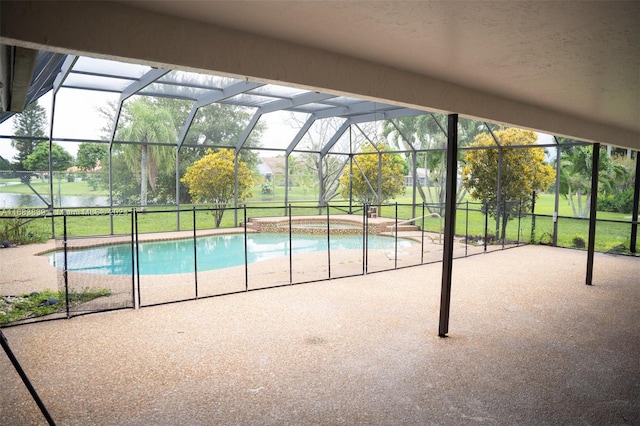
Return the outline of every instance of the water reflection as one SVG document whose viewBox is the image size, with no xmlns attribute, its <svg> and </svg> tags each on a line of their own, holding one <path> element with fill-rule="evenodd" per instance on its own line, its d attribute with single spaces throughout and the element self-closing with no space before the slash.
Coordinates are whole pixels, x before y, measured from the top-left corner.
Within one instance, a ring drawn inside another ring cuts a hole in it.
<svg viewBox="0 0 640 426">
<path fill-rule="evenodd" d="M 109 207 L 109 198 L 105 196 L 84 196 L 62 195 L 63 196 L 54 198 L 54 207 L 65 207 L 69 208 L 76 207 Z M 0 193 L 0 208 L 32 207 L 45 208 L 47 207 L 45 202 L 35 194 L 26 194 Z M 42 198 L 49 199 L 45 194 Z"/>
</svg>

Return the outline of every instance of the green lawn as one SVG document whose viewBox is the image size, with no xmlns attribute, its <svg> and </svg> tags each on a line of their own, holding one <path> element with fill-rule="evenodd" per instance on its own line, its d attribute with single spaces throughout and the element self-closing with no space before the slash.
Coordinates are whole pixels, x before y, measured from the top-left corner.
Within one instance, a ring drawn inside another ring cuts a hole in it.
<svg viewBox="0 0 640 426">
<path fill-rule="evenodd" d="M 519 218 L 515 218 L 508 223 L 506 240 L 530 242 L 533 233 L 533 243 L 550 243 L 554 229 L 552 218 L 536 216 L 534 229 L 531 215 Z M 475 206 L 470 206 L 469 212 L 463 207 L 457 211 L 456 228 L 456 235 L 467 235 L 484 239 L 486 222 L 488 236 L 495 236 L 495 219 L 491 217 L 486 221 L 485 215 Z M 601 251 L 618 250 L 621 244 L 628 249 L 631 225 L 627 223 L 615 223 L 598 221 L 596 231 L 596 250 Z M 167 232 L 177 230 L 177 215 L 175 211 L 158 212 L 156 208 L 149 208 L 147 213 L 138 213 L 138 233 L 155 232 Z M 110 222 L 108 216 L 77 217 L 71 216 L 66 219 L 68 236 L 101 235 L 110 234 Z M 588 240 L 588 220 L 560 217 L 558 223 L 558 245 L 564 247 L 575 247 Z M 253 205 L 245 212 L 249 218 L 254 217 L 285 216 L 288 212 L 281 206 L 263 206 Z M 197 208 L 195 215 L 197 229 L 209 229 L 214 227 L 213 217 L 209 211 Z M 114 234 L 128 234 L 131 230 L 131 214 L 114 216 Z M 423 226 L 426 231 L 439 232 L 444 222 L 435 216 L 416 221 L 418 225 Z M 421 205 L 416 208 L 416 216 L 412 216 L 412 208 L 408 205 L 402 205 L 397 208 L 399 221 L 422 215 Z M 180 211 L 180 230 L 192 230 L 194 211 Z M 317 207 L 296 205 L 292 210 L 292 215 L 317 215 L 318 211 Z M 234 227 L 234 209 L 229 209 L 224 214 L 221 227 Z M 385 217 L 395 217 L 395 206 L 384 206 L 380 214 Z M 62 230 L 62 218 L 56 218 L 56 234 L 60 237 Z M 237 213 L 238 224 L 244 223 L 244 210 L 240 209 Z M 343 209 L 332 208 L 331 214 L 344 214 Z"/>
<path fill-rule="evenodd" d="M 548 216 L 536 216 L 534 229 L 531 216 L 515 218 L 508 223 L 506 240 L 531 242 L 533 233 L 533 243 L 551 243 L 554 230 L 554 224 L 551 216 L 554 210 L 555 198 L 553 194 L 542 194 L 536 203 L 535 214 Z M 597 251 L 619 251 L 623 245 L 627 251 L 630 245 L 631 224 L 629 215 L 619 213 L 597 212 L 596 238 L 595 245 Z M 589 219 L 572 218 L 573 212 L 567 200 L 560 198 L 559 209 L 557 244 L 562 247 L 579 247 L 581 242 L 588 242 Z M 456 234 L 482 237 L 484 240 L 485 230 L 485 216 L 480 210 L 481 205 L 470 203 L 468 215 L 466 209 L 466 204 L 462 203 L 457 210 L 456 221 Z M 441 224 L 437 218 L 426 218 L 424 224 L 424 229 L 436 232 Z M 401 206 L 399 210 L 399 216 L 403 218 L 411 218 L 411 206 Z M 496 224 L 494 218 L 489 217 L 487 224 L 488 235 L 495 235 Z M 607 222 L 603 220 L 623 221 L 628 223 L 619 223 Z M 383 210 L 384 216 L 389 215 Z M 422 215 L 418 213 L 415 217 Z"/>
<path fill-rule="evenodd" d="M 541 194 L 536 203 L 535 213 L 550 217 L 537 216 L 534 229 L 531 216 L 526 216 L 510 221 L 507 227 L 507 240 L 530 242 L 532 236 L 535 243 L 546 243 L 551 241 L 554 229 L 552 218 L 555 202 L 554 194 Z M 568 201 L 562 197 L 559 201 L 558 246 L 573 247 L 588 239 L 588 220 L 572 218 L 573 213 Z M 112 232 L 109 216 L 96 214 L 107 210 L 91 208 L 77 211 L 91 212 L 89 216 L 68 216 L 67 221 L 67 232 L 69 236 L 107 235 Z M 178 218 L 174 207 L 148 207 L 148 214 L 138 214 L 138 233 L 174 231 L 178 229 Z M 596 250 L 601 251 L 619 250 L 621 245 L 628 249 L 631 227 L 629 223 L 614 223 L 598 221 L 596 232 Z M 285 187 L 275 187 L 275 194 L 263 195 L 256 186 L 253 198 L 246 203 L 250 206 L 247 211 L 248 217 L 285 216 L 288 210 L 283 207 Z M 466 202 L 461 203 L 457 212 L 456 234 L 485 238 L 485 217 L 480 211 L 480 205 L 469 200 L 469 212 L 466 211 Z M 291 187 L 288 202 L 294 205 L 292 215 L 319 215 L 315 200 L 317 196 L 313 188 Z M 61 180 L 59 184 L 60 193 L 67 195 L 83 195 L 87 196 L 106 195 L 102 192 L 92 191 L 86 181 L 69 182 Z M 113 234 L 126 234 L 131 232 L 131 208 L 117 209 L 118 214 L 113 219 Z M 422 205 L 416 206 L 415 213 L 410 205 L 411 197 L 410 193 L 398 199 L 398 220 L 405 220 L 422 215 Z M 214 228 L 214 221 L 210 211 L 199 207 L 195 213 L 197 229 Z M 434 217 L 419 220 L 418 224 L 426 230 L 437 232 L 444 222 Z M 180 211 L 180 230 L 193 230 L 193 211 Z M 598 212 L 597 217 L 602 220 L 630 221 L 629 215 L 616 213 Z M 31 193 L 31 189 L 24 184 L 0 187 L 0 192 Z M 221 227 L 233 227 L 236 222 L 234 211 L 229 210 L 224 213 Z M 48 194 L 48 182 L 34 179 L 31 185 L 38 190 Z M 395 206 L 382 206 L 379 216 L 395 217 Z M 56 237 L 62 237 L 62 218 L 56 218 L 54 222 Z M 43 227 L 50 227 L 51 219 L 34 222 L 31 226 L 37 226 L 40 235 Z M 495 219 L 490 217 L 488 221 L 487 235 L 495 235 Z M 238 210 L 237 224 L 244 222 L 244 210 Z M 332 209 L 332 214 L 344 214 L 345 208 Z M 346 201 L 336 200 L 335 205 L 348 206 Z M 57 180 L 53 189 L 59 189 Z M 354 212 L 359 206 L 354 204 Z"/>
</svg>

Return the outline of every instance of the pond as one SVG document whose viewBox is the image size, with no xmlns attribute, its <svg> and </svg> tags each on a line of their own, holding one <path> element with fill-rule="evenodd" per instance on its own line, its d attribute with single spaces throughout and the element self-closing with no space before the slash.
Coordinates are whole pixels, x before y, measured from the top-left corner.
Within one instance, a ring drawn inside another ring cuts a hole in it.
<svg viewBox="0 0 640 426">
<path fill-rule="evenodd" d="M 109 198 L 105 196 L 83 196 L 63 195 L 60 197 L 55 197 L 55 207 L 104 207 L 109 206 Z M 36 194 L 26 194 L 0 193 L 0 208 L 35 207 L 42 208 L 47 206 Z M 48 199 L 48 195 L 43 195 L 43 198 Z"/>
</svg>

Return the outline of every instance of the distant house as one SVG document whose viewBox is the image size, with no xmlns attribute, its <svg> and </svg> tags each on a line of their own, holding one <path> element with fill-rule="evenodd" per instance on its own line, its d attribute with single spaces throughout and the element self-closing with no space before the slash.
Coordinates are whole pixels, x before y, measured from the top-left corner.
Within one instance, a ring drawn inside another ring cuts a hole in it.
<svg viewBox="0 0 640 426">
<path fill-rule="evenodd" d="M 260 161 L 257 166 L 260 174 L 265 177 L 266 180 L 271 180 L 274 174 L 278 174 L 283 175 L 285 171 L 285 157 L 260 157 Z"/>
<path fill-rule="evenodd" d="M 416 171 L 416 176 L 420 186 L 426 186 L 427 182 L 426 175 L 426 169 L 424 168 L 417 168 Z M 405 176 L 405 186 L 413 186 L 413 175 L 411 172 L 409 175 Z"/>
<path fill-rule="evenodd" d="M 278 175 L 282 177 L 279 181 L 281 185 L 284 185 L 285 163 L 285 157 L 281 156 L 282 157 L 260 157 L 260 161 L 257 166 L 260 174 L 265 177 L 265 180 L 269 181 L 274 177 L 272 176 Z M 290 186 L 297 186 L 298 184 L 294 176 L 290 174 Z M 299 164 L 301 164 L 301 160 L 298 160 Z"/>
</svg>

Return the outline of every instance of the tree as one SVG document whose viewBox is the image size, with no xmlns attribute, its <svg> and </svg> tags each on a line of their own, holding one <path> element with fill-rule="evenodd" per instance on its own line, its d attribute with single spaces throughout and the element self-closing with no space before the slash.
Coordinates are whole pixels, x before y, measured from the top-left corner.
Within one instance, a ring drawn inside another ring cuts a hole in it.
<svg viewBox="0 0 640 426">
<path fill-rule="evenodd" d="M 524 211 L 529 211 L 531 207 L 531 195 L 533 191 L 539 192 L 547 190 L 554 181 L 554 171 L 552 167 L 544 162 L 544 148 L 536 148 L 537 134 L 531 131 L 512 128 L 502 129 L 493 132 L 501 148 L 499 148 L 491 135 L 483 133 L 477 135 L 471 147 L 480 149 L 469 150 L 466 154 L 466 165 L 462 171 L 462 185 L 468 190 L 472 198 L 496 207 L 496 211 L 502 211 L 502 231 L 499 238 L 504 238 L 507 223 L 520 208 Z M 498 168 L 500 151 L 502 152 L 500 191 L 498 194 Z M 509 146 L 530 146 L 533 148 L 509 148 Z M 488 213 L 492 216 L 496 217 L 496 213 Z M 501 205 L 496 206 L 499 198 Z"/>
<path fill-rule="evenodd" d="M 296 149 L 308 151 L 299 155 L 306 171 L 314 174 L 316 180 L 314 187 L 319 186 L 322 192 L 323 198 L 321 202 L 327 203 L 338 194 L 340 174 L 348 163 L 348 159 L 342 155 L 325 155 L 321 157 L 320 152 L 324 146 L 337 132 L 344 122 L 343 118 L 331 117 L 314 122 Z M 354 131 L 352 125 L 349 131 L 348 146 L 343 146 L 340 151 L 347 152 L 357 152 L 367 140 L 369 134 L 375 133 L 375 123 L 366 123 L 357 126 L 359 131 Z M 291 113 L 288 123 L 293 127 L 299 129 L 303 127 L 305 123 L 298 115 Z"/>
<path fill-rule="evenodd" d="M 123 151 L 122 146 L 114 145 L 110 157 L 108 157 L 105 165 L 102 171 L 95 178 L 89 181 L 89 185 L 94 189 L 109 189 L 109 168 L 113 176 L 111 188 L 112 190 L 113 204 L 127 205 L 139 203 L 140 187 L 135 174 L 131 170 L 125 158 Z"/>
<path fill-rule="evenodd" d="M 148 186 L 155 190 L 158 173 L 162 170 L 169 172 L 173 171 L 175 167 L 175 150 L 173 146 L 161 146 L 149 143 L 174 143 L 177 139 L 172 115 L 167 109 L 158 107 L 153 100 L 143 97 L 128 103 L 124 110 L 124 124 L 117 134 L 117 140 L 135 141 L 135 144 L 126 144 L 123 148 L 123 153 L 126 161 L 130 168 L 135 172 L 140 184 L 140 204 L 144 210 L 148 200 Z"/>
<path fill-rule="evenodd" d="M 195 202 L 215 203 L 219 208 L 213 211 L 216 228 L 220 225 L 224 211 L 222 207 L 235 198 L 235 166 L 234 151 L 230 149 L 222 149 L 215 151 L 208 149 L 205 156 L 194 162 L 186 171 L 181 181 L 188 186 L 190 195 Z M 253 177 L 251 171 L 245 162 L 239 160 L 237 172 L 238 190 L 238 200 L 243 200 L 252 196 L 251 189 L 253 182 Z"/>
<path fill-rule="evenodd" d="M 340 195 L 345 198 L 364 203 L 381 204 L 400 195 L 404 194 L 405 189 L 404 180 L 404 168 L 406 164 L 405 160 L 398 154 L 385 152 L 385 144 L 378 144 L 374 147 L 369 145 L 362 149 L 362 154 L 354 156 L 353 177 L 349 168 L 344 169 L 340 178 Z M 379 172 L 381 170 L 381 188 L 378 188 Z M 377 197 L 380 192 L 380 198 Z"/>
<path fill-rule="evenodd" d="M 598 211 L 608 211 L 629 214 L 633 212 L 635 172 L 636 159 L 627 155 L 614 153 L 611 157 L 612 166 L 611 172 L 607 174 L 613 178 L 612 184 L 598 196 Z"/>
<path fill-rule="evenodd" d="M 196 147 L 195 151 L 200 158 L 207 148 L 215 147 L 235 147 L 250 120 L 251 116 L 247 108 L 234 105 L 220 104 L 216 103 L 202 107 L 198 110 L 186 136 L 184 144 L 189 147 Z M 264 124 L 259 122 L 253 129 L 239 153 L 240 159 L 245 162 L 250 169 L 255 169 L 259 161 L 259 155 L 246 148 L 258 148 L 260 144 L 260 136 L 264 129 Z"/>
<path fill-rule="evenodd" d="M 412 152 L 413 148 L 417 151 L 416 166 L 424 171 L 424 182 L 417 181 L 416 186 L 424 202 L 441 206 L 435 208 L 428 205 L 428 211 L 443 214 L 444 206 L 446 167 L 445 163 L 446 155 L 444 149 L 447 143 L 446 126 L 446 121 L 439 118 L 437 114 L 427 114 L 418 116 L 383 121 L 383 135 L 394 147 Z M 469 119 L 459 118 L 458 143 L 459 147 L 465 147 L 484 127 L 484 123 Z M 457 201 L 462 200 L 466 194 L 466 190 L 462 187 L 458 187 Z M 409 173 L 413 173 L 410 168 Z"/>
<path fill-rule="evenodd" d="M 316 180 L 316 176 L 313 171 L 306 167 L 302 159 L 294 155 L 290 155 L 288 159 L 288 164 L 289 182 L 294 186 L 302 186 L 305 190 L 305 192 L 308 187 L 312 187 Z"/>
<path fill-rule="evenodd" d="M 44 141 L 38 144 L 34 150 L 24 161 L 25 170 L 40 171 L 49 171 L 49 143 Z M 66 151 L 63 147 L 55 143 L 53 143 L 51 147 L 51 155 L 52 169 L 56 171 L 64 171 L 73 165 L 73 158 L 71 154 Z"/>
<path fill-rule="evenodd" d="M 238 141 L 251 117 L 247 108 L 234 105 L 222 104 L 212 104 L 199 108 L 189 128 L 179 152 L 179 175 L 183 176 L 187 168 L 204 155 L 209 148 L 222 147 L 235 147 Z M 157 100 L 159 105 L 169 110 L 174 120 L 177 135 L 181 133 L 193 104 L 179 99 L 161 98 Z M 160 190 L 155 194 L 161 199 L 167 200 L 175 198 L 176 188 L 175 173 L 161 173 L 158 178 Z M 264 129 L 264 125 L 260 122 L 254 127 L 243 148 L 254 148 L 260 146 L 260 136 Z M 247 164 L 252 170 L 258 167 L 258 154 L 248 149 L 240 149 L 239 158 Z M 181 185 L 179 202 L 186 203 L 192 202 L 187 188 Z"/>
<path fill-rule="evenodd" d="M 249 109 L 235 105 L 219 104 L 211 104 L 198 109 L 179 150 L 179 175 L 183 176 L 187 168 L 204 155 L 208 148 L 225 147 L 235 147 L 251 116 Z M 192 201 L 186 187 L 181 182 L 180 200 L 175 200 L 176 189 L 175 162 L 170 160 L 171 167 L 162 167 L 157 170 L 155 187 L 148 189 L 149 196 L 160 202 L 175 202 L 188 203 Z M 149 101 L 156 110 L 167 112 L 172 117 L 174 133 L 179 136 L 183 130 L 194 102 L 172 98 L 155 98 Z M 100 112 L 105 119 L 105 125 L 102 130 L 106 141 L 109 138 L 117 108 L 115 103 L 110 103 L 105 107 L 101 108 Z M 263 124 L 259 123 L 254 127 L 243 148 L 260 147 L 260 135 L 264 128 Z M 258 154 L 248 149 L 241 149 L 239 157 L 251 167 L 257 166 Z M 115 181 L 113 185 L 114 191 L 131 194 L 129 186 L 131 181 L 127 176 L 117 176 L 128 180 L 122 188 L 120 181 Z M 112 151 L 114 157 L 126 150 L 127 145 L 115 144 Z M 140 168 L 137 166 L 133 168 L 135 178 L 139 180 Z M 187 79 L 183 82 L 197 84 L 197 80 Z M 198 91 L 194 89 L 190 96 L 199 97 Z M 171 149 L 171 157 L 175 159 L 175 150 Z M 128 106 L 125 106 L 125 116 L 128 115 Z M 102 186 L 106 186 L 108 182 L 103 180 Z M 114 166 L 118 159 L 112 158 Z M 170 148 L 160 148 L 165 151 Z M 115 139 L 119 139 L 119 133 Z"/>
<path fill-rule="evenodd" d="M 84 142 L 79 145 L 77 155 L 76 165 L 81 169 L 85 171 L 91 171 L 95 169 L 99 166 L 105 164 L 108 154 L 108 148 L 106 144 Z"/>
<path fill-rule="evenodd" d="M 13 126 L 15 139 L 11 140 L 11 146 L 19 152 L 14 156 L 18 170 L 28 170 L 24 163 L 28 156 L 33 153 L 37 145 L 43 141 L 35 139 L 19 139 L 19 137 L 36 138 L 44 138 L 47 126 L 46 123 L 46 110 L 35 101 L 28 105 L 21 113 L 16 116 Z M 48 166 L 43 170 L 48 170 Z"/>
<path fill-rule="evenodd" d="M 568 199 L 575 217 L 586 218 L 589 214 L 591 195 L 591 185 L 593 148 L 589 146 L 574 146 L 561 149 L 560 194 Z M 607 153 L 605 147 L 601 147 L 598 177 L 599 192 L 605 197 L 615 198 L 621 198 L 619 189 L 624 188 L 625 184 L 631 173 L 625 169 L 624 165 L 612 160 Z M 631 192 L 627 192 L 627 198 Z"/>
</svg>

